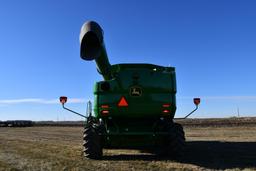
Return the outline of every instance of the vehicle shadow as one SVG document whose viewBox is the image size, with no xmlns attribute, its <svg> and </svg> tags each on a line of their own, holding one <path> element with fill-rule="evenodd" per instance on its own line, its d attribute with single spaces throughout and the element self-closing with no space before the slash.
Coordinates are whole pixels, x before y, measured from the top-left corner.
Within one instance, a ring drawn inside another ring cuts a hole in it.
<svg viewBox="0 0 256 171">
<path fill-rule="evenodd" d="M 154 161 L 166 161 L 164 162 L 173 161 L 189 164 L 193 164 L 202 167 L 210 169 L 224 169 L 241 168 L 239 169 L 248 168 L 256 168 L 256 142 L 231 142 L 209 141 L 189 141 L 187 143 L 186 150 L 183 157 L 178 159 L 174 159 L 166 157 L 161 157 L 154 155 L 146 154 L 130 155 L 124 154 L 112 156 L 104 156 L 103 159 L 106 160 L 133 160 Z"/>
</svg>

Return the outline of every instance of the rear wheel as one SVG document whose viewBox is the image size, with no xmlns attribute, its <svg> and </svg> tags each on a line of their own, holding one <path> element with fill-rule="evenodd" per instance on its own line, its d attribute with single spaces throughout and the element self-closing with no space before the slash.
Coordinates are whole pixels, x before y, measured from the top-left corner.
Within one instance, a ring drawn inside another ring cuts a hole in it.
<svg viewBox="0 0 256 171">
<path fill-rule="evenodd" d="M 181 157 L 183 155 L 185 147 L 185 134 L 183 128 L 180 124 L 176 123 L 175 123 L 168 125 L 168 129 L 167 146 L 167 152 L 169 156 L 176 157 Z"/>
<path fill-rule="evenodd" d="M 98 131 L 91 125 L 93 124 L 88 124 L 84 129 L 84 134 L 83 138 L 84 142 L 83 144 L 84 150 L 84 156 L 91 159 L 100 159 L 102 156 L 102 148 L 100 140 L 100 137 Z"/>
</svg>

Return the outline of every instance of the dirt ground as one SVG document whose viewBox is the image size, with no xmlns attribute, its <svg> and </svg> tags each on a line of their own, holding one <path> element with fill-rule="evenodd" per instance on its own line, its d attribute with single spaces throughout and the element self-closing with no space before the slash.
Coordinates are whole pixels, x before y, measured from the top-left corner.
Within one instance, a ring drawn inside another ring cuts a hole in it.
<svg viewBox="0 0 256 171">
<path fill-rule="evenodd" d="M 43 171 L 48 170 L 118 170 L 122 171 L 125 170 L 245 170 L 256 170 L 256 125 L 241 126 L 224 126 L 218 127 L 214 126 L 208 127 L 192 126 L 185 126 L 187 145 L 186 151 L 184 157 L 178 160 L 174 160 L 169 158 L 160 158 L 152 154 L 133 150 L 104 150 L 104 156 L 102 161 L 85 159 L 82 155 L 82 127 L 38 127 L 16 128 L 0 128 L 0 170 L 39 170 Z"/>
</svg>

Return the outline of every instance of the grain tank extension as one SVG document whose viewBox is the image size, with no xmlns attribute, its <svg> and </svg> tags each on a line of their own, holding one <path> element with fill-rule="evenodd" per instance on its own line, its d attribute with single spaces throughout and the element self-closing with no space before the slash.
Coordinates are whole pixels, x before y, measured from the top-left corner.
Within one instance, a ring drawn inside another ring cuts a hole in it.
<svg viewBox="0 0 256 171">
<path fill-rule="evenodd" d="M 181 125 L 173 122 L 176 109 L 176 88 L 175 67 L 165 67 L 146 63 L 138 64 L 131 63 L 127 64 L 119 64 L 111 65 L 108 58 L 104 42 L 103 30 L 95 21 L 89 21 L 82 26 L 80 37 L 80 54 L 81 58 L 87 61 L 95 60 L 98 72 L 102 75 L 104 81 L 96 82 L 94 89 L 94 103 L 93 108 L 94 112 L 94 116 L 91 115 L 90 108 L 90 104 L 88 104 L 89 115 L 85 125 L 84 134 L 84 155 L 89 158 L 93 158 L 98 159 L 102 157 L 102 148 L 140 148 L 153 149 L 158 154 L 166 154 L 174 156 L 181 155 L 185 145 L 185 138 L 183 129 Z M 64 103 L 67 101 L 62 96 L 61 100 L 64 108 Z"/>
</svg>

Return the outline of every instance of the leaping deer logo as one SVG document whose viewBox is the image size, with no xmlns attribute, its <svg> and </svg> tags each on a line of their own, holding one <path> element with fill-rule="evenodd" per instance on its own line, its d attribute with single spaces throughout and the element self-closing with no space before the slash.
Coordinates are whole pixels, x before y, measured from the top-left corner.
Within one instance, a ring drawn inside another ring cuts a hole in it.
<svg viewBox="0 0 256 171">
<path fill-rule="evenodd" d="M 142 95 L 142 91 L 140 87 L 131 87 L 131 88 L 130 92 L 131 96 L 141 96 Z"/>
</svg>

